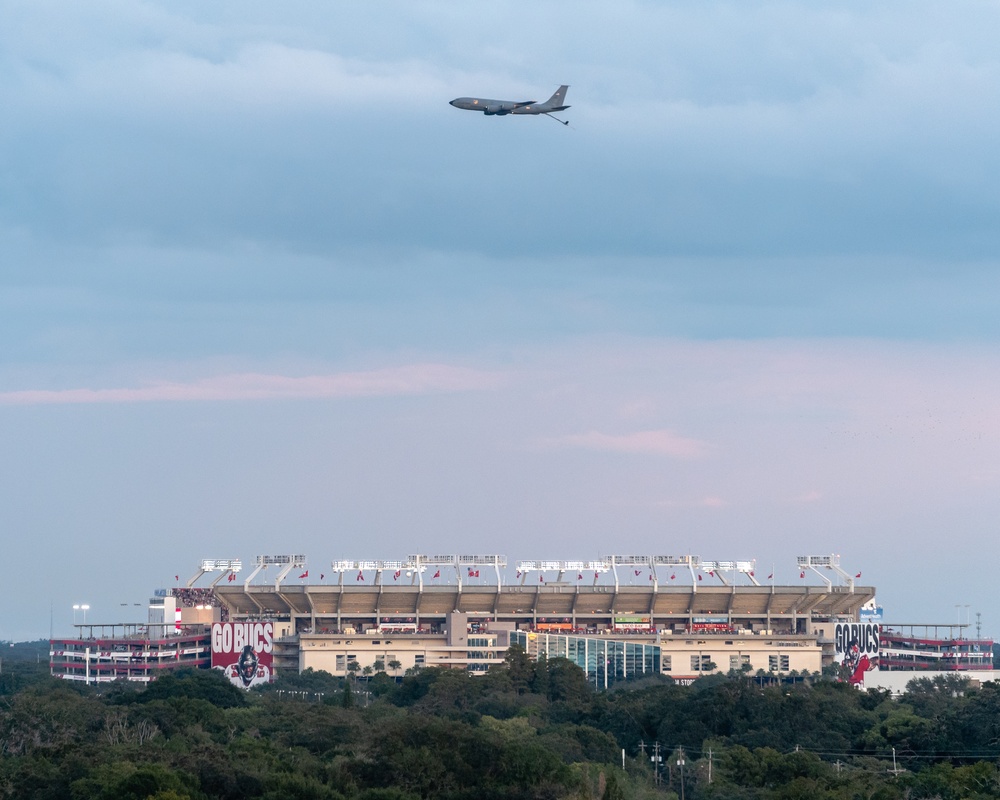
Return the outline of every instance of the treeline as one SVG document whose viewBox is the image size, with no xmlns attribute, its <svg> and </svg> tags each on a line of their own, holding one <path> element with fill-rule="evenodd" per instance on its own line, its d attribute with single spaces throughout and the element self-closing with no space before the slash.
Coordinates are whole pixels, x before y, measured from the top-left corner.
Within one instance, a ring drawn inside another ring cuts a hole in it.
<svg viewBox="0 0 1000 800">
<path fill-rule="evenodd" d="M 684 688 L 662 678 L 626 685 L 612 692 L 594 692 L 579 669 L 561 658 L 534 663 L 515 647 L 503 667 L 475 679 L 457 671 L 426 669 L 398 680 L 383 673 L 366 680 L 340 680 L 320 671 L 287 676 L 261 691 L 243 692 L 214 671 L 168 673 L 145 689 L 127 683 L 92 689 L 54 680 L 32 661 L 5 663 L 0 678 L 0 798 L 109 799 L 295 798 L 341 800 L 488 800 L 506 798 L 613 800 L 632 798 L 722 798 L 807 799 L 1000 798 L 1000 692 L 993 683 L 974 689 L 961 679 L 916 682 L 902 699 L 829 681 L 763 687 L 745 675 L 713 676 Z"/>
</svg>

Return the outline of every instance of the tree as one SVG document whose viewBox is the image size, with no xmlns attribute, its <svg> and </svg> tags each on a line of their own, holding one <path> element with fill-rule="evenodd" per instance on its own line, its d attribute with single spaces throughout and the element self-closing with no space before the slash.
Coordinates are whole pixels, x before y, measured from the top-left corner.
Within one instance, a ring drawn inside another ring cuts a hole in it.
<svg viewBox="0 0 1000 800">
<path fill-rule="evenodd" d="M 158 700 L 168 700 L 180 697 L 204 700 L 220 708 L 242 707 L 247 704 L 246 693 L 229 681 L 220 670 L 202 670 L 186 668 L 163 674 L 149 684 L 145 691 L 135 697 L 141 703 L 148 703 Z"/>
<path fill-rule="evenodd" d="M 549 664 L 546 653 L 543 650 L 540 654 L 532 669 L 532 676 L 530 684 L 532 692 L 547 698 L 549 694 Z"/>
<path fill-rule="evenodd" d="M 594 690 L 588 681 L 586 673 L 574 663 L 562 657 L 548 660 L 549 680 L 549 697 L 552 701 L 569 703 L 575 706 L 579 706 L 587 702 L 594 695 Z"/>
<path fill-rule="evenodd" d="M 519 694 L 527 692 L 531 684 L 534 673 L 533 665 L 524 648 L 519 645 L 511 645 L 508 649 L 504 659 L 506 667 L 511 679 L 514 690 Z"/>
<path fill-rule="evenodd" d="M 357 680 L 357 674 L 360 670 L 360 663 L 356 660 L 352 659 L 347 664 L 347 675 L 349 681 L 356 684 Z"/>
</svg>

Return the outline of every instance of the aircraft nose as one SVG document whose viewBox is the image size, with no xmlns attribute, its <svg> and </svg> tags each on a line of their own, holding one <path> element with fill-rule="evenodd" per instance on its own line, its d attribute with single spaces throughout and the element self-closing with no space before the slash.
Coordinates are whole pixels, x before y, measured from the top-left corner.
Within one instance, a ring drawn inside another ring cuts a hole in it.
<svg viewBox="0 0 1000 800">
<path fill-rule="evenodd" d="M 451 100 L 453 101 L 449 101 L 449 105 L 454 106 L 456 106 L 457 100 Z"/>
</svg>

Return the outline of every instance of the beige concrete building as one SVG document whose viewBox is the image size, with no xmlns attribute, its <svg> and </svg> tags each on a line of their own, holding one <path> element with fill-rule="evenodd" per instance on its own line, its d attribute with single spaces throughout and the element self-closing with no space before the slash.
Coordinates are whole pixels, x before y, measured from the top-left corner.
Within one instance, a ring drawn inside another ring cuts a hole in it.
<svg viewBox="0 0 1000 800">
<path fill-rule="evenodd" d="M 656 671 L 685 682 L 708 673 L 731 670 L 780 674 L 817 672 L 833 660 L 833 642 L 827 631 L 831 622 L 857 619 L 858 610 L 876 594 L 873 587 L 821 585 L 738 585 L 724 580 L 709 584 L 696 574 L 687 585 L 662 584 L 650 569 L 646 585 L 617 580 L 606 585 L 567 580 L 564 568 L 555 580 L 509 585 L 455 580 L 399 584 L 400 569 L 388 585 L 379 571 L 371 581 L 358 566 L 355 584 L 301 585 L 230 583 L 214 587 L 215 600 L 229 620 L 269 619 L 281 624 L 288 633 L 276 641 L 277 669 L 321 669 L 337 676 L 380 669 L 394 675 L 418 667 L 441 666 L 481 672 L 502 661 L 512 639 L 529 644 L 529 652 L 573 657 L 600 685 L 598 659 L 610 664 L 621 654 L 617 677 L 632 675 L 630 664 L 641 664 L 646 673 L 650 655 L 631 656 L 628 649 L 586 642 L 635 643 L 657 647 Z"/>
</svg>

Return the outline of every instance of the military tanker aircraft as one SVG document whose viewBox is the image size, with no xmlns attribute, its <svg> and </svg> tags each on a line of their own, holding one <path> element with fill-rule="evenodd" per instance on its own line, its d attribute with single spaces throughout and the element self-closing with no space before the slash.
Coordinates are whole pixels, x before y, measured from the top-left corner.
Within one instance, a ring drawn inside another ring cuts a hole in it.
<svg viewBox="0 0 1000 800">
<path fill-rule="evenodd" d="M 565 96 L 569 86 L 562 84 L 546 102 L 542 103 L 533 100 L 527 101 L 515 101 L 470 97 L 461 97 L 450 101 L 450 105 L 465 110 L 480 111 L 488 116 L 523 115 L 542 115 L 551 116 L 553 112 L 563 111 L 571 107 L 564 104 Z M 568 121 L 552 117 L 563 124 L 568 126 Z"/>
</svg>

